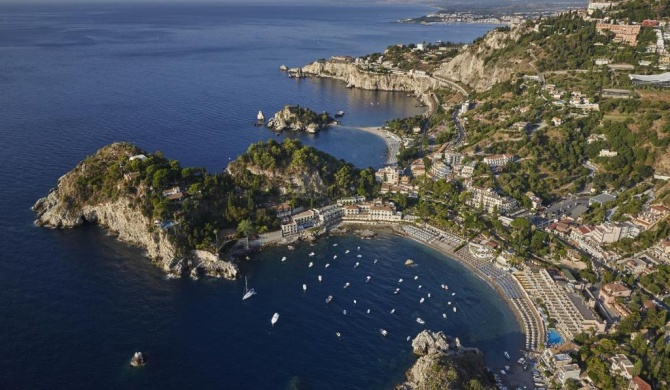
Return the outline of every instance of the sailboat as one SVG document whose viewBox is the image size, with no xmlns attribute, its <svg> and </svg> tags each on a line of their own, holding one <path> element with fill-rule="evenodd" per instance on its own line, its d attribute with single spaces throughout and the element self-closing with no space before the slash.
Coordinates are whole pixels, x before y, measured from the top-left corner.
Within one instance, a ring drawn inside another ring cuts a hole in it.
<svg viewBox="0 0 670 390">
<path fill-rule="evenodd" d="M 264 121 L 265 119 L 263 114 L 262 111 L 259 110 L 259 111 L 257 115 L 257 121 L 258 125 L 260 125 L 264 124 Z"/>
<path fill-rule="evenodd" d="M 274 326 L 278 320 L 279 318 L 279 313 L 274 313 L 274 314 L 271 320 L 271 325 Z"/>
<path fill-rule="evenodd" d="M 245 294 L 244 294 L 242 299 L 245 300 L 251 297 L 256 294 L 256 292 L 254 288 L 248 289 L 246 275 L 245 278 Z"/>
</svg>

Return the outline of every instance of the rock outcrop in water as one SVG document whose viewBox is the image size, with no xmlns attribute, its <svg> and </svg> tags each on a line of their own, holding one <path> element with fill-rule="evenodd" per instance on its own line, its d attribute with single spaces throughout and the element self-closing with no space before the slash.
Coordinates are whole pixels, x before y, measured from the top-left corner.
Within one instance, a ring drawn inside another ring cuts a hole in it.
<svg viewBox="0 0 670 390">
<path fill-rule="evenodd" d="M 442 332 L 433 332 L 424 330 L 413 340 L 412 345 L 414 353 L 420 356 L 413 366 L 407 373 L 407 381 L 396 387 L 396 390 L 460 389 L 470 388 L 487 389 L 495 389 L 493 383 L 487 374 L 483 355 L 478 349 L 462 347 L 458 339 L 446 335 Z"/>
<path fill-rule="evenodd" d="M 336 121 L 327 113 L 318 114 L 308 108 L 297 106 L 286 105 L 283 109 L 275 114 L 268 122 L 267 127 L 276 131 L 289 130 L 299 132 L 317 133 Z"/>
<path fill-rule="evenodd" d="M 201 250 L 190 250 L 177 244 L 173 231 L 152 221 L 143 208 L 152 190 L 151 186 L 131 172 L 124 174 L 120 171 L 123 164 L 129 164 L 131 158 L 146 159 L 145 153 L 133 145 L 126 143 L 117 143 L 101 148 L 96 154 L 85 159 L 74 169 L 59 179 L 57 187 L 51 190 L 47 196 L 38 200 L 32 208 L 37 214 L 36 225 L 54 228 L 73 228 L 86 223 L 99 224 L 118 236 L 120 240 L 146 249 L 148 255 L 154 263 L 166 272 L 174 276 L 205 274 L 234 279 L 237 275 L 237 267 L 234 263 L 219 260 L 215 254 Z"/>
</svg>

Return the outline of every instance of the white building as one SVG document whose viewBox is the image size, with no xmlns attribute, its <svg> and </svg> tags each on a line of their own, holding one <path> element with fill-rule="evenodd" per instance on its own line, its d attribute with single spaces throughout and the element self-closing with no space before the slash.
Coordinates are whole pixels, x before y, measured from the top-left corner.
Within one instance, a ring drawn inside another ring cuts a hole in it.
<svg viewBox="0 0 670 390">
<path fill-rule="evenodd" d="M 463 156 L 459 153 L 453 152 L 445 152 L 444 157 L 444 162 L 449 165 L 453 166 L 461 164 Z"/>
<path fill-rule="evenodd" d="M 602 149 L 599 153 L 599 157 L 616 157 L 618 154 L 619 153 L 615 151 L 611 151 L 608 149 Z"/>
<path fill-rule="evenodd" d="M 447 178 L 450 173 L 451 173 L 451 169 L 448 165 L 441 161 L 437 161 L 432 164 L 431 169 L 431 173 L 433 177 L 435 180 Z"/>
<path fill-rule="evenodd" d="M 514 161 L 514 155 L 502 154 L 498 154 L 500 155 L 494 155 L 488 156 L 483 159 L 483 162 L 491 167 L 498 167 L 503 166 L 512 161 Z"/>
<path fill-rule="evenodd" d="M 377 182 L 393 184 L 394 185 L 398 185 L 400 179 L 400 175 L 401 171 L 399 169 L 392 167 L 385 167 L 376 171 L 375 175 L 375 179 Z"/>
<path fill-rule="evenodd" d="M 473 196 L 466 201 L 466 204 L 475 207 L 481 207 L 489 213 L 493 213 L 495 207 L 501 215 L 516 209 L 517 203 L 513 198 L 499 195 L 493 189 L 487 188 L 486 189 L 472 186 L 467 188 Z"/>
</svg>

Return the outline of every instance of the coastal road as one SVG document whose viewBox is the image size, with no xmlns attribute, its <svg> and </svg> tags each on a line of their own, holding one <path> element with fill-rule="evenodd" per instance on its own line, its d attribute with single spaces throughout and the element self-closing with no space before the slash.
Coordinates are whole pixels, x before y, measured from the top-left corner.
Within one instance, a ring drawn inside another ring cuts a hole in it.
<svg viewBox="0 0 670 390">
<path fill-rule="evenodd" d="M 456 110 L 453 114 L 452 118 L 456 128 L 457 132 L 457 137 L 455 142 L 454 143 L 453 148 L 456 149 L 460 148 L 465 138 L 465 131 L 459 118 L 458 117 L 458 110 Z"/>
<path fill-rule="evenodd" d="M 433 78 L 442 83 L 445 84 L 453 89 L 457 90 L 463 94 L 466 98 L 470 95 L 469 94 L 464 87 L 453 81 L 446 78 L 445 77 L 433 74 Z"/>
</svg>

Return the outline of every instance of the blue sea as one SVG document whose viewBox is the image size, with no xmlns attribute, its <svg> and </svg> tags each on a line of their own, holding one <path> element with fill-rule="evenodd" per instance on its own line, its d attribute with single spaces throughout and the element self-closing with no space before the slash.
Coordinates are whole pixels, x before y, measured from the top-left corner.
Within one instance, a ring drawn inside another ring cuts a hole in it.
<svg viewBox="0 0 670 390">
<path fill-rule="evenodd" d="M 242 265 L 258 295 L 242 303 L 244 281 L 169 279 L 145 257 L 141 249 L 125 245 L 95 226 L 63 231 L 35 228 L 30 205 L 56 185 L 58 178 L 86 156 L 112 141 L 131 141 L 150 151 L 160 150 L 185 164 L 220 171 L 252 143 L 276 137 L 268 130 L 251 126 L 259 109 L 269 115 L 287 104 L 299 104 L 320 111 L 346 111 L 342 125 L 314 136 L 285 134 L 361 166 L 379 167 L 385 159 L 385 142 L 374 135 L 353 129 L 357 126 L 378 126 L 390 119 L 423 112 L 406 94 L 351 90 L 335 80 L 289 79 L 278 70 L 280 65 L 300 66 L 319 58 L 380 52 L 389 44 L 443 41 L 470 42 L 493 26 L 487 25 L 424 26 L 393 23 L 398 19 L 420 16 L 432 10 L 422 6 L 367 4 L 258 5 L 126 4 L 0 5 L 0 177 L 2 200 L 0 207 L 0 389 L 234 388 L 239 389 L 385 389 L 400 381 L 413 360 L 407 339 L 423 329 L 442 330 L 484 350 L 492 368 L 504 365 L 503 351 L 518 351 L 523 340 L 510 309 L 493 289 L 456 262 L 410 240 L 384 234 L 370 241 L 351 237 L 330 237 L 313 246 L 301 245 L 292 253 L 282 248 L 267 248 Z M 148 354 L 148 366 L 133 370 L 127 362 L 138 349 Z M 273 312 L 281 313 L 276 327 L 269 326 Z M 401 265 L 410 257 L 419 265 L 410 269 Z M 323 301 L 331 293 L 335 298 L 329 306 Z M 425 327 L 416 323 L 416 316 L 426 320 Z M 314 267 L 307 267 L 312 250 Z M 382 338 L 380 327 L 390 332 Z M 449 292 L 438 287 L 446 282 Z"/>
</svg>

